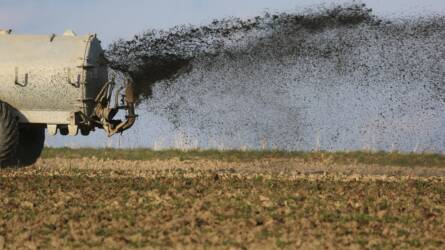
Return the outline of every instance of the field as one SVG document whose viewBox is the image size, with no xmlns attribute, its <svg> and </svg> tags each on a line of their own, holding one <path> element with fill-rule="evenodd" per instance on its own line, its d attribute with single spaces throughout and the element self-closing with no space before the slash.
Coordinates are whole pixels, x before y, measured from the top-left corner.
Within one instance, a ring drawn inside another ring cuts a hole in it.
<svg viewBox="0 0 445 250">
<path fill-rule="evenodd" d="M 407 248 L 445 249 L 445 156 L 437 154 L 372 153 L 366 152 L 334 153 L 319 152 L 311 153 L 291 152 L 223 151 L 156 151 L 144 150 L 46 149 L 41 160 L 32 167 L 20 169 L 3 169 L 0 173 L 0 249 L 87 249 L 185 248 L 254 249 L 360 249 L 364 248 L 381 249 Z"/>
</svg>

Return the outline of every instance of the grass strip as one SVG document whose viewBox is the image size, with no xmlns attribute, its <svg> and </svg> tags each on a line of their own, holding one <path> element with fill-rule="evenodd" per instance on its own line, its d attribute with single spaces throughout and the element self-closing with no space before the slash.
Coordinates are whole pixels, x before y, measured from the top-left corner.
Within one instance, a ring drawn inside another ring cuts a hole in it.
<svg viewBox="0 0 445 250">
<path fill-rule="evenodd" d="M 344 152 L 304 152 L 282 151 L 269 151 L 213 150 L 190 150 L 186 151 L 174 149 L 162 150 L 159 151 L 145 148 L 129 149 L 116 149 L 106 148 L 102 149 L 92 148 L 81 148 L 77 149 L 63 148 L 45 148 L 42 154 L 42 158 L 46 159 L 51 158 L 64 158 L 68 159 L 87 158 L 95 158 L 109 160 L 142 160 L 142 161 L 178 159 L 182 161 L 191 160 L 215 160 L 233 162 L 242 162 L 258 160 L 275 159 L 298 159 L 310 162 L 328 162 L 334 164 L 373 164 L 385 166 L 403 166 L 410 167 L 414 166 L 437 167 L 445 167 L 445 155 L 434 153 L 412 153 L 390 152 L 368 152 L 364 151 Z"/>
</svg>

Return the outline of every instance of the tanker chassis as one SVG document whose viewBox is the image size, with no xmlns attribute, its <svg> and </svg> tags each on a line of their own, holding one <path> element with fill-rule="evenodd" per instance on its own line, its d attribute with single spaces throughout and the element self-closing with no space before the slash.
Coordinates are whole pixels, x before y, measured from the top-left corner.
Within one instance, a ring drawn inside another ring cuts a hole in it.
<svg viewBox="0 0 445 250">
<path fill-rule="evenodd" d="M 103 129 L 110 136 L 127 130 L 134 124 L 136 117 L 134 110 L 135 99 L 132 84 L 130 80 L 117 90 L 113 91 L 115 84 L 114 80 L 109 80 L 108 67 L 104 52 L 99 41 L 95 35 L 78 36 L 70 30 L 61 35 L 16 35 L 7 30 L 0 30 L 0 167 L 9 166 L 24 166 L 33 164 L 39 157 L 44 146 L 45 134 L 45 128 L 50 135 L 60 134 L 73 136 L 78 134 L 87 135 L 96 128 Z M 123 121 L 114 119 L 119 110 L 126 110 L 126 115 Z"/>
</svg>

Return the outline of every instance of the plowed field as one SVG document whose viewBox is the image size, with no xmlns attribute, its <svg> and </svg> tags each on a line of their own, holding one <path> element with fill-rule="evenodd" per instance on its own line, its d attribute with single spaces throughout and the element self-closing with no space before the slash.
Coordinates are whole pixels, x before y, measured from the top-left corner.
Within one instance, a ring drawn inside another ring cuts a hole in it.
<svg viewBox="0 0 445 250">
<path fill-rule="evenodd" d="M 406 166 L 389 161 L 392 165 L 379 161 L 363 163 L 363 159 L 354 163 L 325 156 L 308 159 L 300 156 L 288 157 L 281 155 L 252 158 L 235 157 L 231 159 L 199 156 L 157 157 L 143 160 L 109 159 L 105 157 L 82 157 L 71 152 L 60 151 L 56 154 L 47 152 L 42 160 L 32 167 L 20 169 L 4 169 L 0 171 L 0 249 L 69 249 L 73 248 L 86 249 L 182 248 L 287 249 L 315 249 L 374 248 L 379 249 L 412 248 L 445 249 L 445 167 L 439 159 L 434 165 L 430 159 Z"/>
</svg>

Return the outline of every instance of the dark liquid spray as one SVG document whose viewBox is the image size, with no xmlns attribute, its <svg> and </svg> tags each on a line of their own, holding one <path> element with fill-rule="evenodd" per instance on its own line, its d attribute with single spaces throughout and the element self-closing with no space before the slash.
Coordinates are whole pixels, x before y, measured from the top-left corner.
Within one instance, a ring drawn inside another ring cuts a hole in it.
<svg viewBox="0 0 445 250">
<path fill-rule="evenodd" d="M 138 93 L 147 112 L 163 117 L 171 123 L 171 130 L 160 136 L 169 137 L 172 132 L 180 134 L 185 145 L 204 147 L 285 149 L 290 150 L 349 150 L 364 149 L 418 151 L 423 150 L 440 151 L 445 150 L 444 82 L 445 72 L 445 18 L 440 16 L 423 18 L 386 21 L 374 16 L 365 6 L 352 4 L 313 12 L 268 14 L 246 20 L 236 19 L 217 20 L 206 26 L 180 26 L 167 30 L 150 30 L 127 41 L 118 41 L 111 45 L 108 54 L 113 68 L 131 76 L 136 83 Z M 151 143 L 140 143 L 150 146 L 160 138 L 145 138 Z M 170 142 L 162 146 L 174 146 Z M 144 123 L 138 126 L 143 130 Z"/>
</svg>

